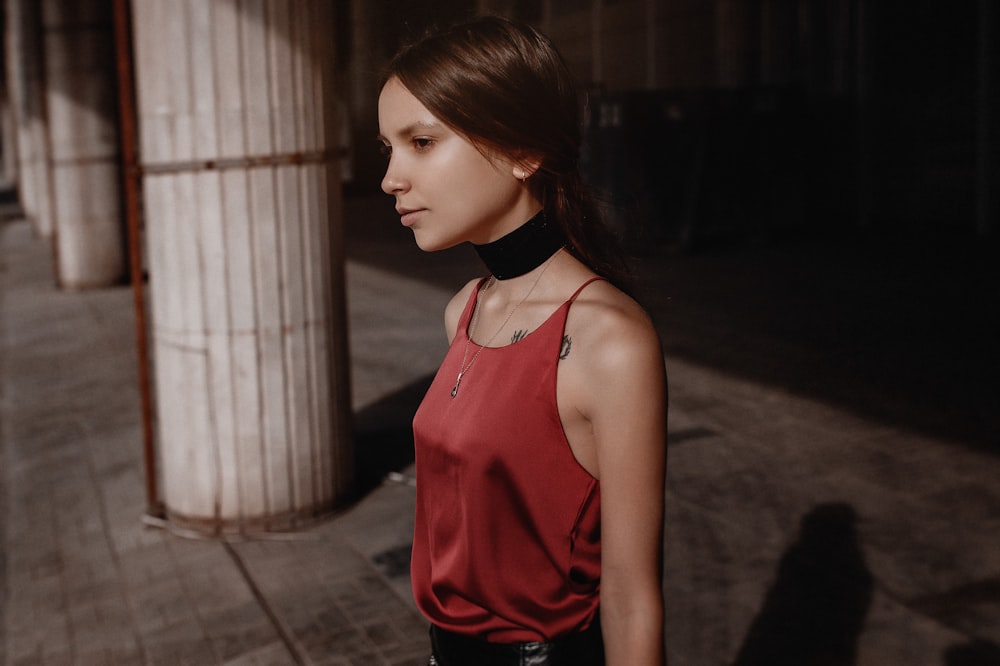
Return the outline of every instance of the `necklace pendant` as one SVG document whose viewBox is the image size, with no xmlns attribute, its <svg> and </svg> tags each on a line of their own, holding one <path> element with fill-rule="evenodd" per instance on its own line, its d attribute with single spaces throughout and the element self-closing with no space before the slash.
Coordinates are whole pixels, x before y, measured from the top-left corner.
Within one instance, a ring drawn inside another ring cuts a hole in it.
<svg viewBox="0 0 1000 666">
<path fill-rule="evenodd" d="M 457 377 L 456 382 L 451 392 L 451 398 L 455 398 L 458 392 L 462 376 L 465 372 L 460 372 Z"/>
<path fill-rule="evenodd" d="M 454 398 L 456 397 L 458 391 L 459 385 L 457 382 L 451 391 L 451 397 Z"/>
</svg>

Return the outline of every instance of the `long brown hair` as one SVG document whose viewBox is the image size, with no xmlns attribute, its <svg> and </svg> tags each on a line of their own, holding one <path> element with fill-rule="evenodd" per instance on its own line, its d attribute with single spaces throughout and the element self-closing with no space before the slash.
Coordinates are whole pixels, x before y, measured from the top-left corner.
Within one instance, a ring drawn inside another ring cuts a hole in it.
<svg viewBox="0 0 1000 666">
<path fill-rule="evenodd" d="M 569 242 L 568 249 L 590 268 L 620 287 L 626 287 L 628 271 L 618 241 L 604 224 L 593 197 L 579 172 L 582 107 L 574 77 L 550 40 L 530 26 L 489 15 L 429 35 L 403 48 L 388 65 L 382 82 L 395 77 L 435 116 L 465 137 L 487 155 L 502 155 L 517 161 L 538 161 L 541 165 L 528 182 L 548 214 L 559 222 Z"/>
</svg>

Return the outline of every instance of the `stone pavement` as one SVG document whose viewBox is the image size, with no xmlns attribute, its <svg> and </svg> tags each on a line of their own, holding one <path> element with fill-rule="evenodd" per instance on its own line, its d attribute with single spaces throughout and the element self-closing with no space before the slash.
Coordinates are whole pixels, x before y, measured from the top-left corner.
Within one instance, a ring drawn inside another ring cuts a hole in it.
<svg viewBox="0 0 1000 666">
<path fill-rule="evenodd" d="M 466 252 L 423 258 L 394 230 L 367 202 L 348 202 L 350 335 L 359 468 L 367 493 L 325 523 L 297 532 L 205 541 L 145 521 L 131 296 L 127 287 L 74 294 L 53 289 L 49 250 L 20 219 L 0 223 L 0 629 L 0 664 L 425 664 L 426 628 L 408 596 L 407 564 L 413 500 L 408 433 L 409 416 L 444 349 L 440 312 L 454 287 L 479 270 Z M 673 355 L 667 344 L 671 399 L 665 555 L 668 650 L 672 666 L 735 666 L 821 663 L 866 666 L 977 666 L 1000 663 L 1000 464 L 996 451 L 869 417 L 871 413 Z M 677 315 L 653 312 L 659 323 Z"/>
<path fill-rule="evenodd" d="M 223 541 L 188 538 L 146 524 L 131 296 L 128 288 L 63 294 L 53 288 L 48 246 L 32 236 L 27 224 L 20 221 L 0 225 L 0 456 L 4 568 L 0 574 L 4 594 L 0 628 L 0 664 L 426 664 L 426 627 L 406 597 L 407 584 L 400 560 L 409 551 L 413 491 L 406 483 L 385 482 L 344 513 L 308 531 Z M 384 386 L 360 369 L 355 381 L 380 389 Z M 360 295 L 379 286 L 373 281 L 351 291 Z"/>
</svg>

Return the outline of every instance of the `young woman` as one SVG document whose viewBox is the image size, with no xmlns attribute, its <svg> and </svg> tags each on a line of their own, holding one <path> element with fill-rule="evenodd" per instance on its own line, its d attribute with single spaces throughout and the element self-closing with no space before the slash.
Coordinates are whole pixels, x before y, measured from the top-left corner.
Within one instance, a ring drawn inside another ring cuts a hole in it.
<svg viewBox="0 0 1000 666">
<path fill-rule="evenodd" d="M 410 45 L 392 60 L 378 101 L 379 126 L 389 163 L 381 186 L 422 249 L 432 251 L 470 242 L 483 260 L 490 275 L 467 284 L 446 307 L 445 324 L 451 347 L 414 419 L 417 485 L 415 528 L 411 569 L 415 602 L 431 623 L 432 663 L 442 666 L 488 666 L 493 664 L 649 666 L 663 664 L 661 560 L 665 465 L 666 382 L 660 342 L 645 312 L 620 289 L 607 238 L 584 189 L 577 167 L 580 143 L 579 104 L 571 76 L 550 41 L 529 27 L 491 16 L 463 24 Z"/>
</svg>

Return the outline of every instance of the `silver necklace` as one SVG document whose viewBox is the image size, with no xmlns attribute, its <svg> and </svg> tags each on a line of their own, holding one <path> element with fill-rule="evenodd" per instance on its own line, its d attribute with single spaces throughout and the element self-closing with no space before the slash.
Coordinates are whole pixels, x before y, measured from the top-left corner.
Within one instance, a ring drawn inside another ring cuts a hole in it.
<svg viewBox="0 0 1000 666">
<path fill-rule="evenodd" d="M 480 294 L 477 298 L 472 318 L 467 334 L 463 357 L 454 387 L 451 391 L 452 399 L 457 396 L 463 376 L 473 365 L 485 348 L 487 348 L 505 327 L 519 307 L 530 297 L 557 253 L 555 253 L 546 262 L 544 266 L 528 291 L 509 312 L 500 326 L 485 344 L 481 345 L 466 366 L 466 361 L 468 357 L 469 346 L 474 333 L 480 311 Z M 492 274 L 481 291 L 483 295 L 496 281 Z"/>
</svg>

